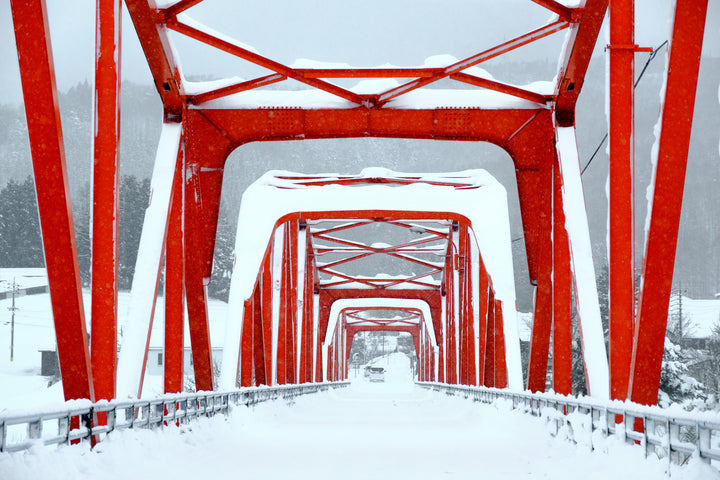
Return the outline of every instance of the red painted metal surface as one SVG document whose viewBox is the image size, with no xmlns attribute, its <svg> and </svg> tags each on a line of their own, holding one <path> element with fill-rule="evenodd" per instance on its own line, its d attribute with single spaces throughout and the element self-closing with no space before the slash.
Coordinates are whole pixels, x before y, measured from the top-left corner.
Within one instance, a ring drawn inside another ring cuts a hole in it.
<svg viewBox="0 0 720 480">
<path fill-rule="evenodd" d="M 626 399 L 632 348 L 635 309 L 634 214 L 634 56 L 635 52 L 634 37 L 634 0 L 611 0 L 610 7 L 609 81 L 611 89 L 609 119 L 609 150 L 610 154 L 609 171 L 609 333 L 610 392 L 613 399 Z"/>
<path fill-rule="evenodd" d="M 193 356 L 196 390 L 213 390 L 213 368 L 207 308 L 206 278 L 208 278 L 202 261 L 204 256 L 198 254 L 203 249 L 202 238 L 199 234 L 202 230 L 205 223 L 201 207 L 195 200 L 200 197 L 199 170 L 186 165 L 184 183 L 184 213 L 183 224 L 185 263 L 185 287 L 189 320 L 189 330 Z"/>
<path fill-rule="evenodd" d="M 659 385 L 667 317 L 681 209 L 698 74 L 707 9 L 707 0 L 677 2 L 675 11 L 672 39 L 670 44 L 668 73 L 662 119 L 650 223 L 643 265 L 643 282 L 640 296 L 631 371 L 630 400 L 644 404 L 656 404 Z"/>
<path fill-rule="evenodd" d="M 534 392 L 545 392 L 549 350 L 549 345 L 553 320 L 553 240 L 552 236 L 553 216 L 552 202 L 553 196 L 553 187 L 552 164 L 544 167 L 542 171 L 542 194 L 539 221 L 540 232 L 537 246 L 539 258 L 538 277 L 535 295 L 535 306 L 529 356 L 527 388 Z M 497 312 L 494 320 L 497 322 Z"/>
<path fill-rule="evenodd" d="M 225 161 L 232 150 L 251 141 L 374 136 L 492 142 L 507 151 L 514 163 L 531 282 L 538 286 L 528 380 L 531 390 L 544 390 L 551 324 L 554 337 L 554 388 L 566 392 L 571 378 L 568 373 L 569 292 L 566 241 L 555 174 L 555 126 L 574 126 L 576 105 L 608 0 L 587 0 L 570 9 L 553 0 L 532 0 L 559 17 L 555 21 L 443 68 L 294 69 L 182 22 L 176 16 L 202 0 L 183 0 L 160 10 L 152 0 L 125 1 L 163 103 L 166 120 L 183 121 L 185 192 L 182 202 L 184 254 L 180 239 L 177 205 L 173 207 L 168 238 L 169 314 L 177 321 L 185 283 L 198 389 L 214 388 L 205 288 L 210 276 Z M 367 289 L 346 288 L 356 276 L 329 285 L 320 278 L 349 261 L 318 266 L 321 251 L 312 248 L 313 233 L 307 234 L 307 257 L 299 258 L 294 240 L 301 223 L 308 219 L 390 217 L 398 212 L 377 211 L 358 217 L 356 212 L 340 212 L 339 216 L 308 211 L 282 220 L 292 226 L 285 241 L 280 295 L 282 332 L 278 337 L 278 358 L 271 358 L 271 275 L 269 251 L 251 298 L 245 300 L 239 381 L 244 385 L 269 383 L 274 360 L 279 368 L 277 381 L 305 381 L 322 378 L 321 348 L 313 340 L 315 327 L 321 340 L 325 338 L 330 302 L 340 298 L 369 298 L 384 295 L 390 298 L 424 298 L 431 307 L 433 329 L 439 345 L 438 365 L 423 333 L 417 333 L 423 377 L 428 378 L 437 366 L 441 381 L 472 383 L 476 354 L 480 365 L 477 382 L 501 387 L 507 384 L 501 307 L 483 270 L 475 287 L 468 274 L 468 250 L 462 234 L 443 269 L 400 283 L 361 280 Z M 611 129 L 610 196 L 611 386 L 613 398 L 626 398 L 631 348 L 634 340 L 632 399 L 655 403 L 667 303 L 681 202 L 683 176 L 692 117 L 694 90 L 677 85 L 695 84 L 707 1 L 680 3 L 676 18 L 652 220 L 644 264 L 644 284 L 637 326 L 633 332 L 632 165 L 632 65 L 635 50 L 630 0 L 613 0 L 611 7 Z M 115 290 L 104 290 L 113 274 L 99 265 L 113 265 L 110 241 L 113 224 L 110 214 L 117 202 L 117 170 L 102 174 L 117 146 L 117 117 L 103 114 L 99 123 L 95 197 L 98 202 L 94 272 L 93 315 L 104 326 L 93 329 L 93 362 L 98 364 L 96 378 L 92 377 L 82 310 L 57 103 L 44 2 L 12 1 L 12 5 L 49 277 L 58 341 L 66 398 L 93 397 L 93 381 L 102 397 L 110 390 L 114 350 L 108 347 L 115 319 L 97 312 Z M 564 29 L 570 30 L 553 97 L 466 74 L 462 70 Z M 167 38 L 168 28 L 272 71 L 267 75 L 187 97 Z M 216 110 L 203 108 L 203 102 L 286 80 L 292 79 L 350 101 L 347 108 L 290 109 L 277 107 Z M 431 109 L 392 109 L 393 99 L 442 79 L 462 82 L 467 86 L 494 90 L 532 102 L 527 109 L 464 109 L 441 105 Z M 410 78 L 402 86 L 372 95 L 360 95 L 325 80 L 333 78 L 374 78 Z M 380 253 L 428 267 L 432 264 L 413 256 L 414 243 L 384 250 L 346 242 L 356 259 Z M 98 88 L 109 96 L 98 98 L 98 112 L 117 112 L 117 94 L 100 85 L 117 79 L 117 72 L 98 63 Z M 347 347 L 344 333 L 333 332 L 331 377 L 342 377 L 348 364 L 336 354 Z M 297 291 L 299 262 L 305 263 L 304 291 Z M 464 219 L 423 214 L 420 218 L 459 222 L 462 231 Z M 474 353 L 474 315 L 479 314 L 478 351 Z M 302 298 L 302 327 L 296 339 L 298 299 Z M 165 355 L 177 355 L 180 348 L 176 337 Z M 444 289 L 448 317 L 443 320 L 440 297 Z M 442 272 L 442 286 L 435 286 L 430 278 Z M 481 305 L 472 306 L 474 287 Z M 100 47 L 100 63 L 110 47 Z M 456 318 L 460 344 L 454 345 Z M 167 377 L 177 384 L 177 370 Z M 313 319 L 316 301 L 320 318 Z"/>
<path fill-rule="evenodd" d="M 572 394 L 572 280 L 570 262 L 570 252 L 567 231 L 565 225 L 566 218 L 564 212 L 562 196 L 562 179 L 557 158 L 554 167 L 553 192 L 553 319 L 552 340 L 553 352 L 552 356 L 553 390 L 557 393 L 568 395 Z"/>
<path fill-rule="evenodd" d="M 114 399 L 117 362 L 117 310 L 118 276 L 119 159 L 120 113 L 120 66 L 118 62 L 120 52 L 121 0 L 97 0 L 95 66 L 94 131 L 92 240 L 91 360 L 96 399 Z"/>
<path fill-rule="evenodd" d="M 179 393 L 183 391 L 184 357 L 184 328 L 185 306 L 184 275 L 184 258 L 182 220 L 182 207 L 183 203 L 182 188 L 182 157 L 180 157 L 175 171 L 166 243 L 165 272 L 165 313 L 164 360 L 164 393 Z"/>
<path fill-rule="evenodd" d="M 81 398 L 95 399 L 82 297 L 64 148 L 46 6 L 44 0 L 12 0 L 11 5 L 30 143 L 47 272 L 58 344 L 58 356 L 63 379 L 64 396 L 67 400 Z"/>
<path fill-rule="evenodd" d="M 558 82 L 555 89 L 555 109 L 558 126 L 567 127 L 575 125 L 575 107 L 585 81 L 585 77 L 588 67 L 607 8 L 608 0 L 586 0 L 580 3 L 580 7 L 564 14 L 551 6 L 547 7 L 562 16 L 569 14 L 572 21 L 567 47 L 564 52 L 565 56 L 560 60 L 558 76 Z M 532 0 L 541 4 L 557 3 Z"/>
</svg>

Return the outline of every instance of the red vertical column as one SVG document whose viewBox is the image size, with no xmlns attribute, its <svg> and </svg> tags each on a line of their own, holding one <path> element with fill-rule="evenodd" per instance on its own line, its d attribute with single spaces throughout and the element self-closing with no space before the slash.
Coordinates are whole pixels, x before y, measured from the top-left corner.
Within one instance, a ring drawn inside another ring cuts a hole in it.
<svg viewBox="0 0 720 480">
<path fill-rule="evenodd" d="M 635 344 L 632 359 L 631 400 L 643 404 L 655 404 L 657 400 L 661 369 L 668 308 L 676 249 L 684 183 L 705 21 L 707 13 L 707 0 L 678 1 L 675 8 L 672 40 L 670 44 L 665 99 L 662 113 L 661 130 L 650 223 L 643 263 L 643 278 L 635 336 Z"/>
<path fill-rule="evenodd" d="M 184 223 L 183 227 L 185 255 L 185 285 L 189 322 L 189 330 L 191 342 L 196 387 L 198 391 L 213 391 L 213 368 L 209 329 L 206 287 L 204 283 L 203 266 L 203 258 L 197 253 L 201 251 L 202 240 L 200 236 L 203 231 L 203 220 L 200 212 L 202 195 L 199 183 L 200 165 L 186 162 L 185 169 L 184 194 Z"/>
<path fill-rule="evenodd" d="M 466 342 L 468 371 L 467 385 L 476 385 L 477 380 L 476 363 L 475 338 L 475 332 L 474 321 L 476 308 L 473 290 L 474 287 L 473 282 L 474 275 L 471 242 L 472 241 L 469 229 L 465 226 L 465 232 L 466 244 L 465 249 L 466 253 L 465 257 L 465 275 L 466 283 L 465 288 L 466 304 L 467 328 L 467 338 Z"/>
<path fill-rule="evenodd" d="M 261 276 L 256 287 L 253 298 L 253 309 L 252 307 L 253 317 L 252 322 L 253 326 L 252 330 L 253 346 L 253 362 L 254 384 L 256 386 L 267 384 L 268 371 L 266 370 L 264 338 L 263 333 L 263 314 L 262 310 L 263 306 L 262 298 L 263 270 L 261 270 Z"/>
<path fill-rule="evenodd" d="M 635 306 L 634 287 L 634 144 L 634 0 L 611 0 L 609 9 L 610 31 L 609 60 L 610 103 L 609 112 L 609 242 L 609 345 L 610 395 L 612 399 L 626 400 L 627 396 L 629 369 L 632 352 L 632 341 Z"/>
<path fill-rule="evenodd" d="M 487 387 L 495 387 L 495 364 L 496 360 L 495 343 L 495 310 L 494 306 L 495 302 L 494 297 L 494 293 L 490 287 L 488 298 L 488 308 L 486 328 L 486 339 L 484 373 L 483 385 Z"/>
<path fill-rule="evenodd" d="M 534 392 L 541 392 L 545 391 L 549 349 L 549 342 L 552 324 L 553 306 L 552 269 L 553 265 L 552 258 L 553 253 L 552 236 L 552 202 L 553 182 L 552 165 L 548 165 L 543 168 L 541 177 L 542 181 L 540 208 L 538 248 L 538 276 L 535 297 L 535 303 L 528 370 L 528 389 Z"/>
<path fill-rule="evenodd" d="M 11 5 L 29 136 L 49 286 L 50 290 L 64 394 L 67 400 L 81 398 L 95 399 L 82 299 L 76 247 L 56 86 L 46 7 L 44 0 L 30 1 L 12 0 Z"/>
<path fill-rule="evenodd" d="M 479 269 L 478 280 L 479 284 L 478 311 L 479 320 L 478 325 L 478 356 L 479 360 L 478 369 L 478 385 L 484 385 L 485 367 L 486 360 L 488 320 L 489 316 L 488 301 L 489 303 L 489 286 L 488 277 L 482 259 L 479 259 Z"/>
<path fill-rule="evenodd" d="M 425 378 L 426 365 L 425 365 L 427 353 L 426 344 L 427 339 L 426 338 L 425 328 L 423 325 L 420 330 L 419 349 L 416 349 L 418 361 L 418 373 L 417 371 L 419 381 L 426 381 Z"/>
<path fill-rule="evenodd" d="M 467 303 L 467 289 L 466 275 L 467 267 L 466 258 L 468 254 L 467 247 L 467 229 L 465 225 L 459 225 L 458 240 L 458 263 L 457 267 L 458 273 L 458 283 L 455 287 L 458 289 L 459 297 L 457 317 L 459 323 L 458 348 L 459 374 L 458 383 L 466 385 L 468 382 L 469 371 L 468 358 L 468 326 Z"/>
<path fill-rule="evenodd" d="M 300 383 L 312 382 L 313 378 L 313 307 L 313 302 L 314 298 L 313 293 L 314 284 L 313 265 L 310 231 L 307 231 L 306 240 L 306 254 L 305 258 L 298 261 L 305 261 L 305 268 L 303 313 L 302 338 L 300 348 Z"/>
<path fill-rule="evenodd" d="M 552 358 L 553 372 L 553 388 L 556 393 L 568 395 L 572 393 L 572 304 L 571 293 L 572 287 L 568 236 L 565 226 L 565 217 L 562 196 L 562 181 L 557 154 L 554 167 L 553 210 L 553 329 L 553 354 Z"/>
<path fill-rule="evenodd" d="M 287 280 L 286 284 L 287 292 L 287 327 L 285 332 L 286 350 L 287 359 L 286 364 L 286 383 L 297 383 L 297 367 L 299 347 L 296 343 L 296 335 L 298 324 L 297 314 L 298 292 L 298 230 L 299 226 L 297 221 L 290 221 L 286 226 L 288 257 L 286 276 Z"/>
<path fill-rule="evenodd" d="M 183 389 L 184 345 L 184 315 L 185 311 L 184 294 L 184 252 L 183 248 L 182 211 L 183 200 L 182 189 L 181 158 L 180 156 L 173 183 L 166 246 L 165 275 L 165 330 L 164 353 L 164 393 L 180 393 Z"/>
<path fill-rule="evenodd" d="M 288 274 L 288 262 L 289 258 L 288 243 L 288 230 L 289 224 L 286 223 L 283 229 L 282 249 L 278 252 L 273 252 L 274 255 L 281 255 L 281 274 L 279 296 L 278 328 L 277 337 L 278 341 L 277 354 L 275 359 L 277 370 L 277 384 L 286 384 L 287 339 L 286 337 L 289 323 L 288 300 L 288 287 L 289 283 Z"/>
<path fill-rule="evenodd" d="M 243 387 L 252 386 L 254 373 L 253 365 L 254 353 L 254 307 L 254 300 L 258 288 L 256 284 L 252 297 L 244 301 L 243 320 L 243 325 L 241 337 L 240 358 L 240 385 Z"/>
<path fill-rule="evenodd" d="M 96 399 L 114 399 L 117 357 L 118 219 L 119 209 L 118 191 L 119 177 L 120 93 L 120 68 L 119 64 L 121 8 L 121 0 L 97 0 L 94 111 L 94 134 L 93 145 L 94 155 L 93 172 L 92 249 L 91 356 Z"/>
<path fill-rule="evenodd" d="M 447 348 L 446 355 L 446 367 L 447 375 L 445 382 L 452 384 L 457 384 L 457 348 L 455 320 L 456 313 L 455 302 L 455 288 L 456 288 L 454 275 L 455 269 L 455 254 L 451 253 L 446 257 L 446 320 L 447 330 L 445 331 Z"/>
<path fill-rule="evenodd" d="M 265 385 L 272 385 L 272 364 L 273 360 L 272 353 L 272 256 L 272 246 L 273 242 L 271 240 L 262 268 L 260 305 L 261 323 L 261 328 L 259 333 L 262 339 L 265 379 Z"/>
<path fill-rule="evenodd" d="M 502 303 L 498 300 L 494 300 L 494 331 L 493 335 L 494 339 L 494 352 L 495 356 L 494 367 L 494 386 L 497 388 L 507 388 L 507 370 L 504 339 L 504 330 L 502 308 Z"/>
</svg>

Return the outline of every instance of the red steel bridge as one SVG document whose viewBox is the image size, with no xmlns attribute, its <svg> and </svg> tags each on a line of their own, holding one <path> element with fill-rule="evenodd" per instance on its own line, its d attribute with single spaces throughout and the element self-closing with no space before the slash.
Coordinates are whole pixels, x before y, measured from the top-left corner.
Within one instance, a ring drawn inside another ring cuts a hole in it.
<svg viewBox="0 0 720 480">
<path fill-rule="evenodd" d="M 633 93 L 635 52 L 647 51 L 634 43 L 634 0 L 527 1 L 545 9 L 554 20 L 449 65 L 411 68 L 297 68 L 282 64 L 192 20 L 192 12 L 203 0 L 125 0 L 164 109 L 163 125 L 134 283 L 128 338 L 117 355 L 118 184 L 120 0 L 98 0 L 95 72 L 91 339 L 86 331 L 45 0 L 11 0 L 65 399 L 86 398 L 92 401 L 139 396 L 147 354 L 147 339 L 163 264 L 165 271 L 165 392 L 182 391 L 183 317 L 187 305 L 197 390 L 345 379 L 349 349 L 355 332 L 374 330 L 410 332 L 419 357 L 419 380 L 544 391 L 552 336 L 552 388 L 557 392 L 571 394 L 571 318 L 574 304 L 581 324 L 587 386 L 592 396 L 655 404 L 657 396 L 707 0 L 679 0 L 675 3 L 651 213 L 636 309 L 633 219 Z M 244 201 L 239 237 L 223 365 L 217 385 L 211 356 L 206 288 L 210 277 L 225 163 L 231 151 L 249 142 L 366 136 L 490 142 L 506 151 L 514 163 L 531 283 L 537 287 L 527 378 L 520 378 L 514 298 L 504 286 L 504 252 L 511 239 L 485 216 L 494 186 L 470 176 L 427 176 L 403 174 L 336 176 L 270 175 L 262 188 L 273 206 Z M 609 14 L 609 265 L 610 325 L 609 352 L 605 352 L 575 140 L 575 111 L 605 14 Z M 552 91 L 541 92 L 474 75 L 473 67 L 551 35 L 566 35 Z M 267 70 L 268 75 L 189 90 L 168 33 L 174 32 Z M 397 278 L 379 271 L 374 277 L 348 273 L 344 266 L 375 256 L 413 264 L 416 274 Z M 357 240 L 349 231 L 374 226 L 408 232 L 409 240 L 393 244 Z M 399 79 L 396 87 L 366 95 L 344 86 L 340 79 Z M 441 80 L 463 85 L 449 102 L 427 90 Z M 306 85 L 303 91 L 261 90 L 289 79 Z M 392 201 L 381 203 L 371 194 L 379 188 L 393 192 Z M 433 209 L 416 192 L 436 192 L 438 201 Z M 499 105 L 485 102 L 487 91 L 503 99 Z M 312 202 L 302 195 L 319 192 Z M 370 192 L 363 198 L 347 192 Z"/>
</svg>

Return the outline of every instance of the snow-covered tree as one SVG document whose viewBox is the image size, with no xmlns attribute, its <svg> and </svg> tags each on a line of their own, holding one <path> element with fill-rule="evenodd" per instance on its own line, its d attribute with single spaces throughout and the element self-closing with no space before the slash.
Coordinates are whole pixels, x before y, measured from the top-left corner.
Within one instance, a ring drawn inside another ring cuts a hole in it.
<svg viewBox="0 0 720 480">
<path fill-rule="evenodd" d="M 703 390 L 703 385 L 689 374 L 689 366 L 694 356 L 690 349 L 684 349 L 666 337 L 664 349 L 659 391 L 658 404 L 665 407 L 671 403 L 687 404 L 696 399 L 704 398 L 705 394 Z"/>
<path fill-rule="evenodd" d="M 11 268 L 44 267 L 44 261 L 43 248 L 35 189 L 33 179 L 29 175 L 22 183 L 11 179 L 0 192 L 0 267 Z"/>
</svg>

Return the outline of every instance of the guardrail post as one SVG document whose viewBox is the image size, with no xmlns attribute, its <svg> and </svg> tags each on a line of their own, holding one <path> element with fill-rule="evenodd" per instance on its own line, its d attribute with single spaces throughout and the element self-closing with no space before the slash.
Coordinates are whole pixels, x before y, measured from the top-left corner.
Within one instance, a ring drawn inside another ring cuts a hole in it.
<svg viewBox="0 0 720 480">
<path fill-rule="evenodd" d="M 696 427 L 696 443 L 698 450 L 699 457 L 704 463 L 711 464 L 711 459 L 707 456 L 705 454 L 706 451 L 710 450 L 711 446 L 711 433 L 710 429 L 704 427 L 698 424 Z"/>
<path fill-rule="evenodd" d="M 668 455 L 672 464 L 674 458 L 676 464 L 679 459 L 679 454 L 675 452 L 674 453 L 673 444 L 679 442 L 679 425 L 672 423 L 669 419 L 668 423 L 669 427 L 668 432 Z"/>
<path fill-rule="evenodd" d="M 28 422 L 27 429 L 28 438 L 33 440 L 37 440 L 42 438 L 42 418 L 32 422 Z"/>
</svg>

